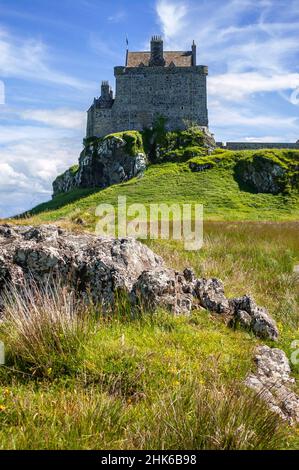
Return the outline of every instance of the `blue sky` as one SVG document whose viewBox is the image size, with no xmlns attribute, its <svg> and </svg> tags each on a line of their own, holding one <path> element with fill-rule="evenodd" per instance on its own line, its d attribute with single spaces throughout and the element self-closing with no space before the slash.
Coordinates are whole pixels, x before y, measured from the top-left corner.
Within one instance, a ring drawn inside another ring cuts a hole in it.
<svg viewBox="0 0 299 470">
<path fill-rule="evenodd" d="M 77 161 L 85 131 L 86 111 L 94 96 L 98 96 L 101 79 L 109 79 L 114 86 L 113 67 L 124 63 L 126 35 L 131 50 L 147 49 L 151 35 L 162 34 L 168 49 L 189 49 L 193 38 L 198 44 L 198 63 L 209 66 L 208 90 L 210 127 L 218 140 L 296 141 L 299 136 L 299 0 L 142 0 L 27 0 L 0 0 L 0 104 L 0 146 L 0 217 L 12 215 L 51 198 L 51 184 L 56 175 Z"/>
</svg>

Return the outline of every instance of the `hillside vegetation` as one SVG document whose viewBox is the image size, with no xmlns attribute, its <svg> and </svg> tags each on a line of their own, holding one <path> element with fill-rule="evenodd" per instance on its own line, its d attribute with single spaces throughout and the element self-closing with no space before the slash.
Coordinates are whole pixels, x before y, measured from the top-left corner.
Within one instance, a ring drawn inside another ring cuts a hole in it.
<svg viewBox="0 0 299 470">
<path fill-rule="evenodd" d="M 25 333 L 19 320 L 24 314 L 24 305 L 13 292 L 14 320 L 8 327 L 0 326 L 0 340 L 6 344 L 7 364 L 0 369 L 0 448 L 57 449 L 297 449 L 299 445 L 298 426 L 289 427 L 267 409 L 264 404 L 243 385 L 244 378 L 253 367 L 254 348 L 262 342 L 246 331 L 230 329 L 215 316 L 204 310 L 195 311 L 189 316 L 173 316 L 163 311 L 150 315 L 146 312 L 132 319 L 127 302 L 122 298 L 111 316 L 103 316 L 98 306 L 88 309 L 78 304 L 79 321 L 64 324 L 64 315 L 71 307 L 65 293 L 59 289 L 48 296 L 39 295 L 31 307 L 41 322 L 31 322 Z M 33 209 L 16 223 L 25 224 L 55 223 L 76 231 L 94 231 L 96 221 L 95 210 L 100 203 L 117 204 L 118 195 L 127 196 L 128 203 L 166 203 L 191 202 L 204 204 L 204 246 L 200 251 L 186 252 L 182 242 L 170 240 L 145 240 L 147 244 L 165 259 L 166 264 L 180 270 L 191 265 L 198 276 L 222 278 L 228 297 L 248 293 L 256 299 L 257 303 L 266 307 L 277 322 L 280 333 L 279 341 L 268 345 L 283 349 L 290 358 L 299 329 L 299 278 L 293 267 L 299 264 L 299 200 L 297 182 L 299 152 L 284 150 L 234 152 L 217 150 L 211 154 L 202 142 L 178 143 L 176 135 L 169 135 L 167 143 L 158 136 L 153 160 L 142 177 L 99 191 L 91 188 L 81 189 L 62 195 Z M 265 160 L 286 170 L 283 174 L 278 170 L 279 193 L 273 194 L 254 190 L 250 181 L 245 181 L 239 176 L 252 165 L 258 169 L 262 159 L 262 168 Z M 54 312 L 61 314 L 53 329 L 49 327 L 49 319 Z M 294 376 L 299 380 L 299 365 L 294 363 L 291 368 Z M 152 135 L 148 135 L 143 141 L 148 153 Z"/>
<path fill-rule="evenodd" d="M 123 183 L 99 190 L 95 188 L 78 188 L 70 192 L 58 195 L 52 200 L 36 207 L 27 213 L 26 216 L 36 216 L 33 221 L 42 222 L 81 218 L 88 228 L 92 228 L 95 222 L 94 212 L 97 206 L 102 202 L 116 204 L 119 195 L 126 195 L 128 203 L 141 203 L 147 205 L 151 203 L 200 203 L 204 205 L 205 220 L 297 220 L 299 215 L 299 151 L 289 150 L 230 151 L 213 148 L 213 140 L 197 128 L 193 128 L 179 132 L 165 132 L 161 121 L 152 129 L 141 133 L 133 131 L 114 134 L 103 139 L 89 138 L 84 141 L 85 149 L 91 146 L 93 159 L 98 159 L 96 150 L 101 143 L 113 136 L 124 140 L 126 144 L 126 152 L 130 155 L 145 151 L 149 159 L 149 165 L 144 174 Z M 77 171 L 79 167 L 71 167 L 70 173 Z"/>
<path fill-rule="evenodd" d="M 200 203 L 204 205 L 205 220 L 299 220 L 299 193 L 296 187 L 290 189 L 286 187 L 287 191 L 276 194 L 255 192 L 249 187 L 239 181 L 236 172 L 236 167 L 240 161 L 245 161 L 257 155 L 264 155 L 264 151 L 255 152 L 251 151 L 232 152 L 228 151 L 218 152 L 214 155 L 192 158 L 185 162 L 171 162 L 154 164 L 150 165 L 142 178 L 136 178 L 124 183 L 99 191 L 92 189 L 80 189 L 57 197 L 47 203 L 38 206 L 29 212 L 26 216 L 33 216 L 33 223 L 56 221 L 63 219 L 71 221 L 80 217 L 85 223 L 87 228 L 92 228 L 95 222 L 95 209 L 101 202 L 116 204 L 118 196 L 126 196 L 128 204 L 133 203 L 144 203 L 147 207 L 149 203 Z M 297 162 L 299 158 L 299 151 L 290 152 L 281 150 L 276 150 L 268 153 L 267 158 L 282 159 L 288 158 L 292 162 Z M 196 172 L 191 170 L 192 164 L 204 165 L 209 163 L 210 169 Z"/>
<path fill-rule="evenodd" d="M 59 288 L 56 293 L 39 296 L 25 311 L 23 302 L 14 292 L 8 303 L 14 315 L 12 324 L 0 327 L 0 338 L 6 345 L 7 363 L 0 368 L 0 448 L 53 449 L 165 448 L 170 449 L 247 449 L 298 448 L 298 428 L 285 426 L 261 404 L 241 383 L 253 365 L 254 348 L 261 341 L 243 331 L 230 329 L 217 318 L 206 311 L 196 311 L 189 317 L 175 317 L 161 310 L 154 315 L 144 314 L 138 318 L 131 318 L 127 302 L 121 300 L 111 316 L 102 316 L 99 309 L 76 308 L 79 321 L 64 322 L 66 313 L 75 309 L 73 301 Z M 247 292 L 253 295 L 260 304 L 266 306 L 277 321 L 281 336 L 278 343 L 267 342 L 271 346 L 282 348 L 291 357 L 293 340 L 298 339 L 299 318 L 298 314 L 299 292 L 298 276 L 293 271 L 294 264 L 299 260 L 299 224 L 294 222 L 276 223 L 250 222 L 246 223 L 206 222 L 204 248 L 198 252 L 185 252 L 181 242 L 156 240 L 148 242 L 155 251 L 163 256 L 167 264 L 178 269 L 191 264 L 198 275 L 221 277 L 224 282 L 227 294 L 232 296 Z M 19 321 L 29 309 L 38 320 L 25 324 Z M 294 375 L 299 378 L 298 365 L 292 365 Z M 49 319 L 53 316 L 58 319 L 52 328 Z"/>
</svg>

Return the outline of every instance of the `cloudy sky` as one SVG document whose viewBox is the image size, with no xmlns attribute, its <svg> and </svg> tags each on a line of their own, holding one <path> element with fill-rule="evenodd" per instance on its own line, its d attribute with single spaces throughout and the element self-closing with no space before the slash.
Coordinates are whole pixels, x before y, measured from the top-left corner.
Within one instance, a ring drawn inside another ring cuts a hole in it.
<svg viewBox="0 0 299 470">
<path fill-rule="evenodd" d="M 55 176 L 77 161 L 85 131 L 86 111 L 94 97 L 99 95 L 100 80 L 109 79 L 114 86 L 113 66 L 124 64 L 126 35 L 131 50 L 147 49 L 151 34 L 163 34 L 168 49 L 189 49 L 193 38 L 198 44 L 198 64 L 209 65 L 209 111 L 210 127 L 218 140 L 296 141 L 299 137 L 299 0 L 142 0 L 0 0 L 0 217 L 10 216 L 51 198 L 51 183 Z"/>
</svg>

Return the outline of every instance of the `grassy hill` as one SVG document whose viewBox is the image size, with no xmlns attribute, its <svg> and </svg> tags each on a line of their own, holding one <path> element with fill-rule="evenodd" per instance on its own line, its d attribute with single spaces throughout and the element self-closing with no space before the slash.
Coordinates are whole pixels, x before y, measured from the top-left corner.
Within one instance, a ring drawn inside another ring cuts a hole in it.
<svg viewBox="0 0 299 470">
<path fill-rule="evenodd" d="M 131 319 L 126 305 L 120 305 L 118 311 L 109 318 L 90 313 L 86 328 L 78 330 L 78 342 L 63 332 L 58 351 L 50 337 L 43 344 L 33 341 L 29 343 L 30 361 L 22 349 L 22 337 L 0 326 L 0 338 L 7 346 L 8 364 L 0 369 L 0 448 L 137 449 L 295 449 L 299 447 L 298 427 L 290 427 L 278 421 L 265 408 L 242 384 L 253 363 L 254 348 L 260 341 L 247 332 L 229 329 L 216 317 L 205 311 L 196 311 L 189 317 L 174 317 L 161 311 L 152 316 L 145 313 L 141 318 Z M 102 202 L 116 204 L 118 195 L 126 195 L 129 203 L 189 202 L 204 203 L 204 246 L 200 251 L 186 252 L 181 242 L 170 240 L 146 240 L 147 244 L 165 259 L 168 265 L 178 269 L 191 265 L 199 276 L 222 278 L 228 296 L 251 293 L 259 304 L 265 306 L 278 323 L 280 338 L 277 344 L 267 343 L 285 350 L 289 358 L 293 351 L 291 343 L 299 337 L 299 279 L 293 268 L 299 264 L 299 197 L 295 186 L 277 194 L 257 193 L 240 182 L 235 168 L 240 160 L 252 160 L 257 152 L 217 152 L 212 155 L 183 156 L 183 152 L 167 156 L 173 161 L 153 163 L 142 177 L 100 191 L 84 189 L 60 196 L 33 209 L 27 217 L 16 221 L 25 224 L 56 223 L 77 231 L 93 231 L 96 223 L 95 208 Z M 299 152 L 275 151 L 266 156 L 290 168 L 291 178 L 299 158 Z M 190 171 L 190 161 L 199 165 L 209 163 L 211 168 L 198 172 Z M 299 380 L 299 365 L 292 364 L 293 375 Z"/>
<path fill-rule="evenodd" d="M 70 193 L 60 195 L 47 203 L 42 204 L 31 210 L 27 215 L 32 217 L 33 222 L 46 222 L 62 220 L 72 221 L 80 217 L 86 224 L 87 228 L 92 228 L 95 222 L 95 209 L 101 202 L 116 204 L 118 196 L 126 196 L 128 204 L 135 203 L 142 203 L 146 206 L 150 203 L 200 203 L 204 205 L 205 220 L 271 220 L 299 220 L 299 190 L 295 187 L 289 190 L 278 194 L 258 193 L 240 181 L 236 172 L 236 166 L 240 161 L 249 160 L 256 156 L 266 156 L 275 162 L 280 160 L 283 165 L 298 166 L 299 158 L 299 151 L 276 150 L 272 151 L 245 151 L 235 152 L 218 150 L 210 156 L 194 157 L 182 162 L 165 162 L 150 165 L 142 178 L 135 178 L 125 183 L 113 186 L 103 190 L 78 189 Z M 204 171 L 194 172 L 189 168 L 192 163 L 203 164 L 210 163 L 212 167 Z"/>
</svg>

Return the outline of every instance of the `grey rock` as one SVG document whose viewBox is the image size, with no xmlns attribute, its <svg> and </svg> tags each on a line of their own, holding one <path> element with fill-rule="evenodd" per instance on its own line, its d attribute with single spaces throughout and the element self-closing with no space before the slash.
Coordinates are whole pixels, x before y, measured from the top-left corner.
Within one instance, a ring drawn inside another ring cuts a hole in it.
<svg viewBox="0 0 299 470">
<path fill-rule="evenodd" d="M 291 368 L 287 357 L 283 351 L 279 349 L 266 346 L 259 346 L 255 357 L 256 369 L 254 373 L 249 374 L 245 381 L 247 386 L 257 392 L 262 399 L 267 403 L 269 407 L 283 419 L 293 424 L 299 422 L 299 397 L 294 391 L 292 387 L 295 381 L 291 376 Z"/>
<path fill-rule="evenodd" d="M 286 181 L 288 180 L 291 185 L 298 186 L 298 173 L 293 182 L 292 178 L 286 178 L 288 173 L 287 169 L 272 160 L 260 155 L 255 155 L 252 161 L 249 160 L 241 161 L 236 165 L 236 174 L 239 181 L 248 185 L 256 191 L 260 193 L 268 193 L 277 194 L 284 191 L 286 188 Z"/>
<path fill-rule="evenodd" d="M 238 310 L 236 314 L 235 320 L 239 323 L 239 325 L 246 329 L 250 329 L 252 321 L 250 314 L 245 311 L 241 310 Z"/>
<path fill-rule="evenodd" d="M 141 304 L 146 310 L 153 311 L 160 307 L 162 307 L 176 314 L 181 313 L 189 313 L 196 302 L 190 288 L 186 288 L 186 280 L 183 276 L 171 269 L 162 268 L 143 272 L 134 285 L 131 294 L 132 305 Z"/>
<path fill-rule="evenodd" d="M 195 291 L 202 306 L 207 309 L 220 314 L 226 314 L 230 313 L 230 307 L 228 299 L 224 296 L 224 289 L 222 281 L 214 278 L 210 279 L 199 279 L 196 284 Z"/>
<path fill-rule="evenodd" d="M 163 265 L 163 260 L 145 246 L 134 239 L 125 239 L 101 238 L 87 234 L 73 234 L 53 226 L 27 227 L 16 227 L 12 229 L 14 235 L 7 244 L 7 239 L 0 238 L 0 296 L 5 285 L 13 282 L 14 284 L 21 283 L 25 279 L 31 280 L 33 278 L 38 284 L 56 278 L 62 281 L 67 282 L 84 292 L 90 292 L 94 300 L 108 306 L 113 299 L 117 288 L 123 288 L 129 293 L 141 273 L 146 270 L 150 270 Z"/>
<path fill-rule="evenodd" d="M 237 322 L 242 326 L 249 328 L 259 337 L 264 338 L 268 338 L 275 341 L 278 337 L 278 330 L 277 326 L 275 322 L 270 316 L 268 312 L 265 308 L 257 306 L 254 300 L 250 296 L 246 295 L 239 298 L 234 298 L 229 301 L 230 307 L 234 316 L 232 322 L 233 323 Z"/>
<path fill-rule="evenodd" d="M 200 164 L 195 162 L 190 162 L 189 165 L 190 170 L 193 172 L 200 172 L 213 168 L 213 164 L 209 163 L 204 163 Z"/>
<path fill-rule="evenodd" d="M 195 274 L 192 268 L 185 268 L 183 272 L 184 278 L 185 278 L 187 282 L 194 282 L 195 280 Z"/>
<path fill-rule="evenodd" d="M 106 136 L 103 140 L 96 143 L 87 145 L 80 155 L 78 167 L 69 169 L 63 174 L 57 177 L 53 184 L 53 196 L 70 191 L 76 188 L 103 188 L 126 181 L 136 176 L 142 175 L 147 166 L 147 159 L 144 153 L 139 153 L 130 156 L 126 150 L 126 142 L 122 138 L 115 136 Z"/>
<path fill-rule="evenodd" d="M 72 286 L 84 295 L 88 292 L 94 301 L 108 308 L 115 298 L 116 293 L 121 290 L 127 293 L 134 308 L 140 305 L 151 311 L 162 307 L 174 313 L 190 313 L 191 309 L 204 308 L 230 319 L 234 322 L 238 321 L 243 327 L 251 329 L 256 335 L 276 340 L 278 334 L 277 327 L 265 309 L 256 306 L 255 302 L 248 296 L 228 300 L 225 296 L 222 282 L 217 279 L 197 279 L 192 269 L 188 268 L 181 272 L 165 267 L 162 259 L 141 243 L 134 239 L 101 238 L 90 234 L 75 234 L 51 225 L 35 227 L 0 225 L 0 296 L 6 284 L 22 285 L 26 279 L 34 279 L 36 283 L 53 282 L 58 279 Z"/>
</svg>

